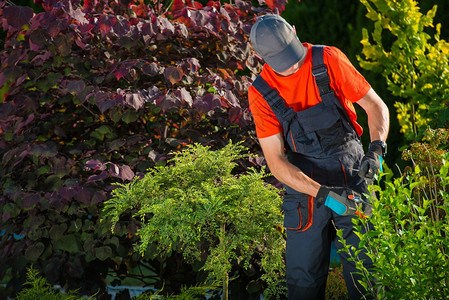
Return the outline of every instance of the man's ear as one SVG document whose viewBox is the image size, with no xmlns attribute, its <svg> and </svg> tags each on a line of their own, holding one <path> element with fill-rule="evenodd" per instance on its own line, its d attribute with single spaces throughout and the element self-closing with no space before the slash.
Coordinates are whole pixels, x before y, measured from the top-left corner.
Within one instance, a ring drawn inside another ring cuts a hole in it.
<svg viewBox="0 0 449 300">
<path fill-rule="evenodd" d="M 254 51 L 254 55 L 261 60 L 264 60 L 255 52 Z"/>
</svg>

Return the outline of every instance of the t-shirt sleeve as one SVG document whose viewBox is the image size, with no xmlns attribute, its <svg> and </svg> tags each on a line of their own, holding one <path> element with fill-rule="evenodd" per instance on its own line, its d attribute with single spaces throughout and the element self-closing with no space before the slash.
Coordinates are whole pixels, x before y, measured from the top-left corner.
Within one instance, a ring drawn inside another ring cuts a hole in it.
<svg viewBox="0 0 449 300">
<path fill-rule="evenodd" d="M 268 104 L 263 98 L 259 92 L 252 86 L 248 89 L 248 97 L 250 109 L 253 116 L 256 130 L 257 137 L 260 138 L 268 137 L 279 133 L 283 131 L 280 123 Z"/>
<path fill-rule="evenodd" d="M 326 47 L 325 52 L 326 54 L 324 58 L 327 63 L 330 67 L 330 74 L 333 87 L 336 92 L 343 95 L 344 98 L 348 99 L 352 103 L 356 102 L 366 95 L 371 87 L 369 83 L 366 80 L 352 64 L 344 53 L 337 48 L 333 47 Z"/>
</svg>

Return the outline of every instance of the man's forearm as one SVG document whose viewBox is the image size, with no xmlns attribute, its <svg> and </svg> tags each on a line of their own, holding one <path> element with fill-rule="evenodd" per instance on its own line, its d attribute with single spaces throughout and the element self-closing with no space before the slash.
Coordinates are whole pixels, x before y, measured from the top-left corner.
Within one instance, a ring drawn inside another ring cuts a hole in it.
<svg viewBox="0 0 449 300">
<path fill-rule="evenodd" d="M 299 168 L 288 162 L 287 158 L 286 157 L 280 158 L 275 161 L 267 161 L 271 172 L 279 181 L 285 184 L 299 192 L 307 194 L 316 197 L 317 194 L 320 187 L 320 184 L 315 181 L 302 172 Z"/>
<path fill-rule="evenodd" d="M 259 139 L 260 144 L 269 168 L 271 172 L 279 181 L 297 191 L 303 193 L 310 195 L 314 197 L 316 196 L 321 185 L 302 172 L 300 169 L 289 162 L 284 152 L 284 145 L 282 133 L 277 134 L 269 137 Z"/>
<path fill-rule="evenodd" d="M 386 141 L 388 135 L 389 127 L 389 111 L 387 106 L 375 92 L 372 88 L 362 99 L 360 99 L 357 103 L 364 109 L 367 114 L 369 131 L 371 141 L 379 140 Z"/>
</svg>

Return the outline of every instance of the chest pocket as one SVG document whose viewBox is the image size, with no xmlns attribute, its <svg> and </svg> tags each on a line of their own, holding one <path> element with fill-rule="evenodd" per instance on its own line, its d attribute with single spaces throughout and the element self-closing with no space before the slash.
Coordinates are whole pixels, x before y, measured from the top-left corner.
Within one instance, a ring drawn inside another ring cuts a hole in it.
<svg viewBox="0 0 449 300">
<path fill-rule="evenodd" d="M 296 112 L 290 121 L 286 120 L 282 123 L 284 131 L 284 138 L 288 143 L 292 151 L 309 156 L 316 156 L 325 152 L 343 137 L 347 133 L 342 123 L 340 115 L 338 111 L 334 105 L 321 102 L 316 105 L 304 111 Z"/>
</svg>

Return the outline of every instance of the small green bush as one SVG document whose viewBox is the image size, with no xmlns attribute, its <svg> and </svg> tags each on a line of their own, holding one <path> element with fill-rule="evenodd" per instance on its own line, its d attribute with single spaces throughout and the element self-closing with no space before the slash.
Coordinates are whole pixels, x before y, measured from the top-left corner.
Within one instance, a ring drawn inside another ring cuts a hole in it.
<svg viewBox="0 0 449 300">
<path fill-rule="evenodd" d="M 378 186 L 373 186 L 379 194 L 379 200 L 373 199 L 373 215 L 369 220 L 362 219 L 357 222 L 359 227 L 367 225 L 368 221 L 372 223 L 374 229 L 363 235 L 359 234 L 361 240 L 360 244 L 368 252 L 368 256 L 373 260 L 374 267 L 370 274 L 363 266 L 358 256 L 358 252 L 349 246 L 344 247 L 346 251 L 353 254 L 353 258 L 365 278 L 363 285 L 378 299 L 446 299 L 449 294 L 449 258 L 447 238 L 449 231 L 449 154 L 440 155 L 441 162 L 439 170 L 431 170 L 425 173 L 418 165 L 410 172 L 390 182 L 386 182 L 383 190 Z M 341 241 L 345 243 L 341 238 L 341 232 L 337 232 Z"/>
<path fill-rule="evenodd" d="M 185 260 L 207 272 L 210 281 L 223 283 L 224 294 L 226 294 L 228 276 L 237 264 L 245 269 L 255 268 L 253 257 L 257 256 L 264 273 L 261 278 L 266 284 L 265 294 L 282 294 L 284 289 L 280 279 L 284 273 L 283 255 L 285 244 L 282 233 L 281 200 L 278 189 L 265 183 L 264 178 L 268 175 L 263 168 L 259 171 L 251 169 L 247 173 L 233 175 L 232 171 L 238 165 L 235 161 L 247 155 L 241 154 L 246 148 L 231 143 L 215 152 L 208 147 L 197 144 L 175 153 L 168 166 L 159 166 L 152 169 L 141 179 L 137 179 L 127 184 L 120 184 L 113 192 L 113 197 L 105 202 L 103 213 L 103 220 L 110 218 L 112 231 L 123 216 L 134 218 L 140 220 L 140 227 L 137 232 L 139 239 L 137 249 L 143 256 L 149 249 L 153 256 L 167 257 L 174 252 L 183 254 Z"/>
<path fill-rule="evenodd" d="M 56 289 L 51 285 L 47 281 L 47 280 L 39 275 L 39 272 L 31 267 L 32 268 L 28 268 L 26 285 L 30 286 L 20 292 L 15 299 L 18 300 L 37 300 L 35 299 L 44 300 L 93 300 L 94 298 L 81 297 L 77 296 L 75 292 L 71 291 L 66 292 L 62 292 Z"/>
</svg>

